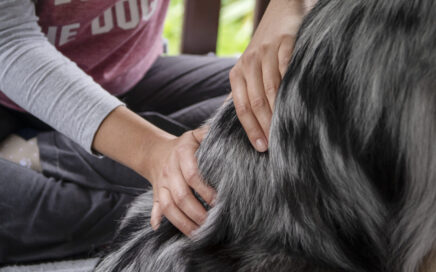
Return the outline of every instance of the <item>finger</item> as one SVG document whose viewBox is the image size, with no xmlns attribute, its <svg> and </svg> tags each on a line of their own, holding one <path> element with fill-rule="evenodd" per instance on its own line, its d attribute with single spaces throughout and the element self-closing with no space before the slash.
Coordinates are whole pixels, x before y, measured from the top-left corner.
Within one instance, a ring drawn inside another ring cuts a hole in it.
<svg viewBox="0 0 436 272">
<path fill-rule="evenodd" d="M 196 191 L 201 197 L 205 201 L 210 205 L 212 205 L 216 197 L 216 193 L 214 189 L 206 184 L 201 177 L 198 168 L 198 164 L 197 160 L 195 156 L 196 149 L 195 145 L 191 148 L 188 147 L 178 153 L 180 164 L 180 168 L 184 179 L 190 187 Z"/>
<path fill-rule="evenodd" d="M 269 130 L 272 114 L 265 92 L 264 88 L 262 72 L 262 67 L 260 62 L 253 62 L 252 65 L 248 66 L 246 75 L 247 88 L 248 92 L 247 92 L 252 110 L 262 129 L 263 133 L 266 137 L 267 141 L 269 136 Z"/>
<path fill-rule="evenodd" d="M 159 190 L 159 202 L 162 208 L 163 213 L 168 220 L 178 229 L 187 236 L 191 236 L 191 233 L 199 227 L 187 217 L 175 204 L 174 200 L 172 199 L 170 191 L 165 187 L 161 187 Z"/>
<path fill-rule="evenodd" d="M 237 70 L 233 70 L 230 74 L 230 80 L 232 91 L 232 95 L 237 115 L 251 143 L 256 150 L 260 152 L 265 152 L 267 149 L 267 143 L 261 127 L 252 112 L 250 107 L 249 100 L 247 94 L 245 80 L 236 72 L 232 72 Z"/>
<path fill-rule="evenodd" d="M 279 68 L 281 75 L 282 79 L 283 78 L 286 72 L 293 52 L 295 40 L 295 38 L 291 36 L 286 36 L 283 40 L 279 48 L 278 55 Z"/>
<path fill-rule="evenodd" d="M 178 208 L 182 210 L 185 215 L 187 216 L 197 224 L 201 225 L 207 217 L 207 213 L 204 207 L 194 195 L 190 187 L 189 187 L 182 174 L 182 172 L 179 167 L 172 175 L 171 185 L 170 190 L 172 198 L 175 202 Z M 174 157 L 174 166 L 179 164 L 176 157 Z M 183 164 L 184 162 L 180 163 Z"/>
<path fill-rule="evenodd" d="M 208 132 L 210 127 L 207 125 L 203 125 L 205 126 L 201 126 L 201 127 L 194 130 L 192 130 L 192 135 L 198 144 L 200 144 L 203 140 L 205 136 L 206 136 Z"/>
<path fill-rule="evenodd" d="M 162 213 L 159 204 L 159 202 L 154 202 L 151 214 L 151 218 L 150 223 L 153 229 L 153 230 L 157 230 L 159 228 L 162 218 Z"/>
<path fill-rule="evenodd" d="M 262 71 L 265 93 L 267 97 L 270 107 L 270 108 L 273 113 L 274 105 L 280 83 L 281 79 L 281 74 L 279 68 L 278 58 L 277 56 L 278 52 L 273 50 L 268 50 L 264 55 L 262 62 Z"/>
<path fill-rule="evenodd" d="M 162 212 L 159 204 L 159 200 L 158 196 L 159 196 L 158 190 L 156 185 L 156 189 L 154 186 L 153 189 L 153 207 L 152 209 L 150 223 L 153 229 L 156 230 L 159 228 L 162 218 Z"/>
</svg>

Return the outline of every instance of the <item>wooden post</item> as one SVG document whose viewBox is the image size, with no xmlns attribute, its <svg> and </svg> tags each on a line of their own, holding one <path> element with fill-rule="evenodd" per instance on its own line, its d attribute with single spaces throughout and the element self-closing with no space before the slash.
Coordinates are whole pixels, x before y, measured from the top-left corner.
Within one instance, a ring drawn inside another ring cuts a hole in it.
<svg viewBox="0 0 436 272">
<path fill-rule="evenodd" d="M 211 52 L 215 53 L 217 41 L 219 20 L 219 16 L 221 5 L 221 0 L 185 0 L 185 7 L 181 48 L 181 52 L 184 54 L 206 54 Z"/>
</svg>

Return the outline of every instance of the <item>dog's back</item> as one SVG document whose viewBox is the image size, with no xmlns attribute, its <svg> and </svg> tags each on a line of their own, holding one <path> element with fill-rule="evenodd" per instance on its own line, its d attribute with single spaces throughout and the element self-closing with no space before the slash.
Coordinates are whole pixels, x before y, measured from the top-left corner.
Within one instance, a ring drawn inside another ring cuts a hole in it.
<svg viewBox="0 0 436 272">
<path fill-rule="evenodd" d="M 302 272 L 349 271 L 416 271 L 424 257 L 431 252 L 435 240 L 436 220 L 432 215 L 436 207 L 436 189 L 434 185 L 436 169 L 436 5 L 433 0 L 353 0 L 320 1 L 303 22 L 292 60 L 277 97 L 270 135 L 270 144 L 268 153 L 257 153 L 251 146 L 238 120 L 232 102 L 224 106 L 211 122 L 210 132 L 198 151 L 199 168 L 204 177 L 218 192 L 216 206 L 210 210 L 207 221 L 190 240 L 185 237 L 166 220 L 155 233 L 148 224 L 152 202 L 150 193 L 140 196 L 132 206 L 122 224 L 116 249 L 101 262 L 97 271 L 284 271 Z"/>
</svg>

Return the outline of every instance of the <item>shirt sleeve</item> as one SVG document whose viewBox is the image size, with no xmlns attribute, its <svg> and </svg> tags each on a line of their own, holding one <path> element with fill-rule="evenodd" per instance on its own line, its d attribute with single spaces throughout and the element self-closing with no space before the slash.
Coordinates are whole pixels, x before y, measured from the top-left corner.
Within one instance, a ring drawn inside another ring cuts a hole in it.
<svg viewBox="0 0 436 272">
<path fill-rule="evenodd" d="M 0 90 L 13 101 L 27 111 L 78 143 L 90 153 L 94 136 L 100 125 L 108 114 L 123 103 L 106 91 L 73 62 L 59 52 L 54 46 L 50 44 L 37 23 L 38 18 L 35 14 L 35 6 L 31 0 L 0 0 Z"/>
</svg>

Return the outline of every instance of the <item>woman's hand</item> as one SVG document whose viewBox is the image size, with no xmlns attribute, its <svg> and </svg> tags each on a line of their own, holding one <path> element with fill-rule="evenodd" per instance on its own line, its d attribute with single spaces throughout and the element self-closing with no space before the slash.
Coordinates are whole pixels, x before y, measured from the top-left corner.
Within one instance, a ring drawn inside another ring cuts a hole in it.
<svg viewBox="0 0 436 272">
<path fill-rule="evenodd" d="M 195 190 L 207 203 L 211 204 L 215 197 L 215 191 L 204 183 L 203 183 L 199 173 L 195 152 L 209 128 L 202 128 L 187 132 L 180 137 L 176 137 L 154 126 L 125 107 L 120 106 L 108 115 L 96 133 L 92 147 L 97 151 L 121 163 L 134 170 L 151 182 L 153 186 L 154 203 L 152 212 L 151 225 L 155 229 L 159 226 L 162 216 L 166 217 L 172 224 L 188 236 L 205 220 L 207 213 L 201 204 L 194 196 L 191 189 Z"/>
<path fill-rule="evenodd" d="M 151 224 L 154 230 L 158 228 L 163 215 L 178 229 L 188 236 L 203 223 L 206 218 L 207 213 L 203 206 L 194 196 L 192 189 L 196 191 L 208 204 L 212 203 L 215 197 L 215 191 L 203 182 L 199 173 L 195 153 L 208 129 L 206 128 L 200 128 L 200 129 L 189 131 L 177 138 L 163 142 L 159 145 L 155 146 L 152 156 L 153 160 L 149 179 L 153 186 L 153 206 L 151 218 Z"/>
<path fill-rule="evenodd" d="M 232 91 L 232 95 L 238 117 L 252 144 L 259 152 L 264 152 L 268 149 L 269 132 L 274 104 L 279 84 L 285 73 L 293 50 L 295 38 L 302 20 L 309 9 L 313 1 L 293 0 L 271 0 L 271 1 L 249 45 L 230 73 L 230 80 Z"/>
</svg>

